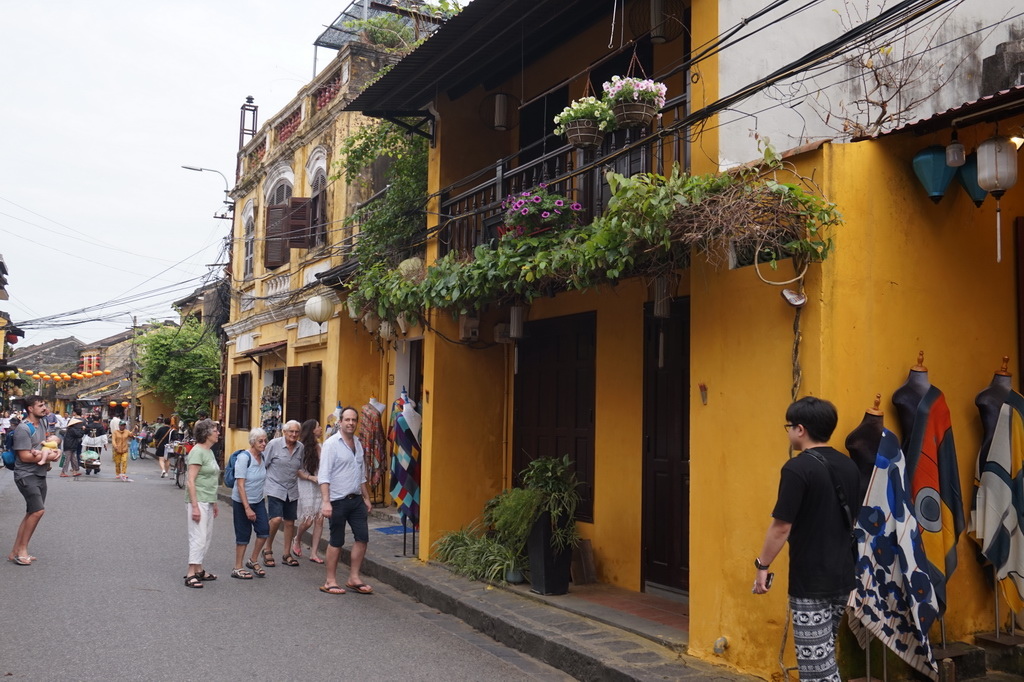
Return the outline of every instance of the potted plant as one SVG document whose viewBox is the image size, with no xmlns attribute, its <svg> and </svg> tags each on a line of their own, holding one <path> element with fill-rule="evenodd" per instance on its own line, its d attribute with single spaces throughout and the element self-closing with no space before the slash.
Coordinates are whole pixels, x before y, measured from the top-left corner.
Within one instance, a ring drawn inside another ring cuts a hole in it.
<svg viewBox="0 0 1024 682">
<path fill-rule="evenodd" d="M 538 495 L 537 515 L 527 540 L 532 591 L 542 594 L 566 594 L 568 590 L 573 549 L 579 544 L 579 538 L 574 519 L 579 500 L 578 483 L 572 470 L 570 458 L 566 455 L 561 458 L 542 457 L 534 460 L 527 466 L 522 475 L 522 481 L 525 489 L 533 491 Z"/>
<path fill-rule="evenodd" d="M 573 101 L 560 113 L 554 117 L 555 126 L 554 133 L 566 136 L 569 143 L 578 148 L 586 149 L 599 147 L 603 142 L 605 133 L 615 129 L 615 118 L 608 103 L 593 96 L 588 96 Z"/>
<path fill-rule="evenodd" d="M 549 191 L 546 183 L 540 183 L 537 187 L 524 191 L 517 195 L 510 195 L 501 203 L 504 213 L 503 224 L 498 230 L 499 236 L 532 236 L 552 229 L 567 227 L 579 223 L 579 215 L 583 210 L 583 206 L 564 197 Z"/>
<path fill-rule="evenodd" d="M 617 126 L 624 128 L 648 125 L 665 105 L 667 89 L 665 84 L 651 80 L 628 76 L 624 77 L 613 76 L 611 80 L 603 84 L 604 99 L 613 113 Z"/>
</svg>

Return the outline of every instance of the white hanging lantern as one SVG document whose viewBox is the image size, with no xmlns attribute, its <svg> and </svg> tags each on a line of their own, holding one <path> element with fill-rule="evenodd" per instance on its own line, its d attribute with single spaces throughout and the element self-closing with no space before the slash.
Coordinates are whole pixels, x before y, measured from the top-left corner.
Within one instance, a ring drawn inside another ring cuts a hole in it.
<svg viewBox="0 0 1024 682">
<path fill-rule="evenodd" d="M 382 340 L 387 341 L 392 341 L 395 337 L 394 325 L 391 321 L 385 320 L 379 324 L 379 334 Z"/>
<path fill-rule="evenodd" d="M 334 305 L 325 296 L 316 295 L 307 300 L 304 310 L 306 317 L 319 324 L 323 324 L 330 319 L 334 312 Z"/>
<path fill-rule="evenodd" d="M 1009 137 L 996 135 L 980 144 L 977 151 L 978 163 L 978 185 L 996 198 L 996 230 L 997 262 L 1001 262 L 1001 211 L 1000 200 L 1003 194 L 1015 184 L 1017 179 L 1017 147 Z"/>
<path fill-rule="evenodd" d="M 396 318 L 396 322 L 402 335 L 406 335 L 408 332 L 408 322 L 404 313 L 399 313 Z"/>
<path fill-rule="evenodd" d="M 355 297 L 349 296 L 346 302 L 349 318 L 354 321 L 358 321 L 362 315 Z"/>
<path fill-rule="evenodd" d="M 653 316 L 656 318 L 668 319 L 671 315 L 671 298 L 669 292 L 669 284 L 668 277 L 664 275 L 660 275 L 655 278 L 654 287 Z"/>
<path fill-rule="evenodd" d="M 380 318 L 375 312 L 369 311 L 361 318 L 366 331 L 372 334 L 378 331 L 380 323 Z"/>
<path fill-rule="evenodd" d="M 509 337 L 515 339 L 522 338 L 524 334 L 524 326 L 526 306 L 522 305 L 513 305 L 510 309 L 510 316 Z"/>
<path fill-rule="evenodd" d="M 958 139 L 957 131 L 954 129 L 952 133 L 951 143 L 945 147 L 946 165 L 952 167 L 959 167 L 964 165 L 966 161 L 966 150 L 964 146 Z"/>
</svg>

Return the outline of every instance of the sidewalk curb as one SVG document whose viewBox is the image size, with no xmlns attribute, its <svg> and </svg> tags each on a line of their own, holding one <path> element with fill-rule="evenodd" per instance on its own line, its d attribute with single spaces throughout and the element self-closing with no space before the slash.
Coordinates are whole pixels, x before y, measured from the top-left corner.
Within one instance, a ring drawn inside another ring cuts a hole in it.
<svg viewBox="0 0 1024 682">
<path fill-rule="evenodd" d="M 391 555 L 395 548 L 375 538 L 376 552 L 368 552 L 363 562 L 362 573 L 438 611 L 455 616 L 480 632 L 507 646 L 580 679 L 620 682 L 639 680 L 751 680 L 728 670 L 687 657 L 672 649 L 622 629 L 486 583 L 470 581 L 433 562 L 424 562 L 413 556 Z M 370 514 L 377 521 L 393 522 L 394 518 L 375 509 Z M 341 561 L 347 564 L 350 559 L 349 547 L 342 547 Z M 230 501 L 230 495 L 220 491 L 220 499 Z M 321 539 L 321 547 L 326 548 L 326 539 Z M 303 539 L 309 541 L 308 531 Z"/>
</svg>

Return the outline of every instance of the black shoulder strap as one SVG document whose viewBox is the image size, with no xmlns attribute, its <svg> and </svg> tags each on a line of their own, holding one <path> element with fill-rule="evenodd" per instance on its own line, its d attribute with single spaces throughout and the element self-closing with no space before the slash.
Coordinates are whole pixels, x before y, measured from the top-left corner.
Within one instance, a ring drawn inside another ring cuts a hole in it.
<svg viewBox="0 0 1024 682">
<path fill-rule="evenodd" d="M 824 466 L 829 476 L 836 493 L 839 503 L 844 513 L 844 518 L 848 529 L 852 530 L 853 526 L 853 519 L 852 514 L 846 493 L 836 478 L 833 468 L 822 454 L 812 449 L 804 451 Z"/>
</svg>

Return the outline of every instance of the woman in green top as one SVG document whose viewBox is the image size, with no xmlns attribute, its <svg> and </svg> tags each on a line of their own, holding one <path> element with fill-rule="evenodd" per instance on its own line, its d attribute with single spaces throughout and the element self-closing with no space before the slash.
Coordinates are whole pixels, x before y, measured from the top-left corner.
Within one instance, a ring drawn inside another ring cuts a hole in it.
<svg viewBox="0 0 1024 682">
<path fill-rule="evenodd" d="M 186 587 L 202 589 L 204 581 L 216 580 L 217 576 L 205 571 L 202 564 L 212 540 L 213 520 L 218 515 L 217 492 L 220 471 L 212 450 L 220 438 L 219 424 L 209 419 L 203 419 L 196 423 L 194 429 L 195 444 L 188 456 L 187 494 L 189 551 L 188 570 L 184 579 Z"/>
</svg>

